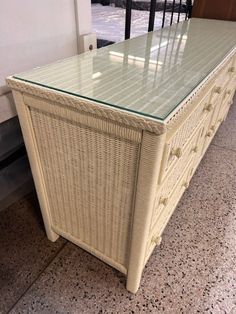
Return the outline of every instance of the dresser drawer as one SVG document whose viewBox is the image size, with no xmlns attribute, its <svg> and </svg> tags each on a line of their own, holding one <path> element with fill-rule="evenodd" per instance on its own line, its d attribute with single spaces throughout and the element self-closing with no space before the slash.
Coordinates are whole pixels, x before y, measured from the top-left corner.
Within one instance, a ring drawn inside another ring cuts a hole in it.
<svg viewBox="0 0 236 314">
<path fill-rule="evenodd" d="M 218 76 L 217 75 L 216 83 L 223 88 L 227 85 L 230 80 L 235 76 L 236 70 L 235 62 L 235 58 L 231 57 L 224 66 L 222 70 L 220 72 Z"/>
<path fill-rule="evenodd" d="M 162 182 L 181 157 L 188 144 L 188 142 L 192 135 L 194 131 L 198 126 L 204 118 L 210 114 L 214 108 L 210 101 L 212 94 L 212 88 L 206 95 L 196 107 L 189 115 L 180 125 L 175 132 L 172 133 L 169 137 L 169 139 L 167 134 L 167 143 L 166 141 L 162 162 L 161 172 L 160 175 L 159 182 Z"/>
<path fill-rule="evenodd" d="M 229 87 L 228 85 L 224 92 L 224 94 L 222 98 L 222 103 L 228 103 L 228 101 L 232 100 L 235 92 L 235 85 L 231 84 L 229 84 Z"/>
<path fill-rule="evenodd" d="M 232 94 L 228 94 L 224 99 L 221 104 L 221 105 L 219 109 L 218 117 L 217 121 L 219 124 L 223 122 L 223 121 L 226 117 L 227 114 L 230 107 L 233 102 L 233 96 Z"/>
<path fill-rule="evenodd" d="M 163 181 L 159 186 L 155 202 L 152 221 L 152 225 L 154 225 L 160 214 L 163 210 L 168 205 L 170 197 L 176 185 L 180 179 L 183 174 L 186 167 L 192 160 L 196 158 L 196 156 L 202 148 L 201 147 L 201 139 L 203 131 L 204 125 L 202 122 L 199 127 L 195 130 L 188 143 L 184 150 L 182 155 Z"/>
<path fill-rule="evenodd" d="M 169 199 L 169 202 L 161 212 L 158 218 L 155 223 L 150 230 L 150 232 L 147 244 L 146 257 L 146 261 L 147 261 L 153 250 L 155 246 L 160 244 L 161 242 L 161 236 L 164 229 L 170 218 L 180 199 L 183 194 L 188 187 L 193 173 L 195 168 L 195 163 L 193 158 L 188 165 L 183 173 L 183 174 L 176 185 Z"/>
<path fill-rule="evenodd" d="M 203 136 L 203 140 L 204 142 L 202 148 L 202 155 L 204 155 L 214 136 L 220 124 L 219 119 L 219 107 L 218 105 L 215 109 L 215 113 L 217 114 L 213 114 L 213 118 L 211 117 L 208 122 L 207 120 L 206 120 L 204 132 Z"/>
<path fill-rule="evenodd" d="M 215 94 L 212 99 L 211 102 L 213 104 L 214 110 L 212 116 L 212 118 L 210 124 L 211 130 L 213 130 L 218 127 L 218 124 L 222 122 L 228 109 L 232 102 L 233 97 L 235 92 L 235 84 L 233 80 L 230 80 L 228 84 L 222 91 L 220 97 L 215 97 Z"/>
</svg>

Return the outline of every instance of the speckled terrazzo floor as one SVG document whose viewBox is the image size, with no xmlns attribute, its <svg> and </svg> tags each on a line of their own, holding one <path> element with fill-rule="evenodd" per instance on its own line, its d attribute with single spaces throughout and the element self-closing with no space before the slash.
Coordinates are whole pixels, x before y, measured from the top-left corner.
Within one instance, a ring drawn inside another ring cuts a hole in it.
<svg viewBox="0 0 236 314">
<path fill-rule="evenodd" d="M 200 313 L 236 313 L 236 127 L 236 100 L 225 123 L 221 127 L 206 154 L 192 180 L 189 188 L 182 198 L 164 233 L 161 246 L 156 248 L 145 268 L 140 289 L 135 296 L 125 291 L 125 277 L 118 272 L 76 246 L 60 238 L 56 243 L 49 242 L 45 235 L 36 198 L 34 194 L 27 197 L 0 213 L 0 313 L 116 313 L 185 313 L 189 314 Z"/>
</svg>

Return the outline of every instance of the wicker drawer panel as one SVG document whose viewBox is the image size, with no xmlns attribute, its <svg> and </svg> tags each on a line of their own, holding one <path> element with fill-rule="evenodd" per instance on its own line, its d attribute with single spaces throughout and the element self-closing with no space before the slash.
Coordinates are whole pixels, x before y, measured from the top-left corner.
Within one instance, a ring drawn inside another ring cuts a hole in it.
<svg viewBox="0 0 236 314">
<path fill-rule="evenodd" d="M 225 84 L 221 86 L 216 84 L 213 90 L 212 96 L 210 100 L 210 103 L 214 105 L 215 103 L 221 101 L 225 101 L 223 100 L 229 96 L 227 95 L 231 95 L 231 97 L 233 97 L 235 90 L 236 79 L 236 75 L 235 74 L 229 78 L 227 79 L 229 80 L 225 81 Z"/>
<path fill-rule="evenodd" d="M 229 104 L 232 100 L 234 93 L 234 82 L 232 78 L 228 82 L 227 86 L 223 87 L 215 86 L 213 90 L 212 95 L 210 99 L 210 106 L 211 104 L 213 110 L 212 111 L 211 118 L 209 122 L 209 126 L 207 130 L 206 131 L 206 137 L 207 147 L 211 141 L 211 140 L 219 126 L 219 125 L 223 120 L 226 111 L 227 111 L 226 107 L 228 108 Z"/>
<path fill-rule="evenodd" d="M 217 121 L 218 123 L 222 123 L 225 118 L 226 115 L 233 101 L 232 98 L 233 100 L 233 94 L 228 94 L 227 97 L 225 97 L 221 104 L 220 108 L 219 109 L 218 117 Z"/>
<path fill-rule="evenodd" d="M 235 59 L 232 57 L 225 65 L 219 74 L 216 80 L 216 83 L 223 87 L 226 86 L 229 81 L 234 77 L 236 70 L 235 63 Z"/>
<path fill-rule="evenodd" d="M 210 119 L 206 121 L 205 125 L 204 136 L 204 141 L 202 151 L 202 155 L 204 155 L 214 136 L 220 124 L 217 119 L 218 117 L 218 112 L 217 110 L 217 115 L 214 115 L 214 119 L 210 118 Z M 219 109 L 217 106 L 216 110 Z"/>
<path fill-rule="evenodd" d="M 229 107 L 232 102 L 233 97 L 234 95 L 235 89 L 234 85 L 231 79 L 230 84 L 228 84 L 221 92 L 221 96 L 220 94 L 217 98 L 214 94 L 211 103 L 213 105 L 214 109 L 211 120 L 210 124 L 210 128 L 208 131 L 209 135 L 211 133 L 213 134 L 209 136 L 211 137 L 215 134 L 215 130 L 218 128 L 218 124 L 222 122 L 224 118 L 225 114 L 228 110 Z"/>
<path fill-rule="evenodd" d="M 232 84 L 230 84 L 225 90 L 222 98 L 222 102 L 223 104 L 226 103 L 224 104 L 228 103 L 228 101 L 232 100 L 235 92 L 235 86 Z"/>
<path fill-rule="evenodd" d="M 213 107 L 213 109 L 207 132 L 211 132 L 214 131 L 218 122 L 219 111 L 222 105 L 222 103 L 223 95 L 218 96 L 220 97 L 214 99 L 214 101 L 211 101 L 211 103 Z M 210 131 L 211 129 L 212 131 Z"/>
<path fill-rule="evenodd" d="M 159 216 L 162 211 L 168 204 L 170 196 L 181 177 L 187 164 L 195 158 L 201 148 L 200 145 L 200 139 L 202 135 L 203 129 L 203 124 L 201 124 L 194 133 L 191 138 L 186 148 L 185 149 L 183 154 L 174 167 L 162 183 L 162 187 L 157 188 L 159 189 L 156 199 L 153 214 L 152 225 L 154 225 Z"/>
<path fill-rule="evenodd" d="M 195 169 L 195 161 L 193 158 L 186 168 L 181 178 L 180 178 L 171 195 L 168 203 L 166 207 L 164 208 L 163 209 L 155 223 L 152 227 L 150 233 L 147 245 L 146 257 L 146 261 L 147 261 L 153 250 L 155 246 L 160 244 L 161 240 L 161 235 L 170 218 L 180 199 L 183 194 L 188 187 L 192 176 Z"/>
<path fill-rule="evenodd" d="M 217 77 L 215 81 L 214 88 L 213 86 L 210 102 L 211 105 L 220 107 L 222 101 L 228 94 L 232 94 L 234 89 L 236 74 L 236 69 L 234 65 L 234 60 L 235 59 L 231 58 L 221 71 Z"/>
<path fill-rule="evenodd" d="M 188 142 L 194 131 L 201 122 L 206 116 L 210 114 L 213 109 L 213 107 L 210 101 L 212 93 L 212 88 L 198 105 L 184 121 L 176 131 L 167 141 L 164 152 L 163 163 L 162 168 L 162 172 L 160 176 L 160 182 L 162 181 L 175 165 L 181 157 L 188 144 Z"/>
</svg>

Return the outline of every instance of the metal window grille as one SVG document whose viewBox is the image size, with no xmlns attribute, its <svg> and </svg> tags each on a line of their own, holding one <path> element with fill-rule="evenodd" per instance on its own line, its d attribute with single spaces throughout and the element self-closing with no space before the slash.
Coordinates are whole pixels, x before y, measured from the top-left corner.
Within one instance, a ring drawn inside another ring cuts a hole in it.
<svg viewBox="0 0 236 314">
<path fill-rule="evenodd" d="M 169 1 L 171 0 L 165 0 L 163 4 L 162 28 L 165 26 L 166 12 L 170 12 L 171 14 L 170 21 L 170 25 L 174 24 L 173 23 L 174 12 L 175 13 L 177 14 L 177 22 L 179 22 L 181 13 L 185 13 L 185 19 L 191 18 L 192 6 L 192 0 L 175 0 Z M 126 7 L 125 28 L 125 39 L 129 39 L 130 38 L 131 26 L 132 4 L 132 0 L 126 0 Z M 157 0 L 151 0 L 150 7 L 149 19 L 148 28 L 148 32 L 153 31 L 154 27 L 156 8 L 157 4 Z"/>
</svg>

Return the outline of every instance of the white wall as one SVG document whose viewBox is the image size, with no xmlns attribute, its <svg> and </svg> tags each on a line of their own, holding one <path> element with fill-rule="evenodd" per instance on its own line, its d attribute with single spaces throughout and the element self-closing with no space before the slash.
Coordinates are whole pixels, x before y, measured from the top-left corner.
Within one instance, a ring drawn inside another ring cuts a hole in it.
<svg viewBox="0 0 236 314">
<path fill-rule="evenodd" d="M 5 78 L 10 75 L 66 57 L 74 55 L 78 53 L 78 43 L 77 39 L 80 35 L 91 31 L 91 8 L 90 0 L 0 0 L 0 123 L 14 115 L 15 115 L 14 105 L 12 105 L 11 96 L 6 94 L 8 93 L 5 84 Z"/>
</svg>

